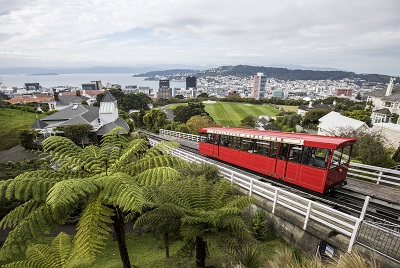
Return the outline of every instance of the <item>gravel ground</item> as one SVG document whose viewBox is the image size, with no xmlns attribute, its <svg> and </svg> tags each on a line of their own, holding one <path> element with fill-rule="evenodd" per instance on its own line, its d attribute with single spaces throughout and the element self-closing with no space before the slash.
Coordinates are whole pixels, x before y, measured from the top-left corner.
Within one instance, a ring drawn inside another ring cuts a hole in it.
<svg viewBox="0 0 400 268">
<path fill-rule="evenodd" d="M 29 151 L 25 150 L 22 146 L 18 145 L 8 150 L 2 151 L 0 153 L 0 162 L 4 163 L 8 161 L 19 162 L 23 161 L 27 159 L 38 158 L 40 158 L 40 153 L 38 152 Z"/>
</svg>

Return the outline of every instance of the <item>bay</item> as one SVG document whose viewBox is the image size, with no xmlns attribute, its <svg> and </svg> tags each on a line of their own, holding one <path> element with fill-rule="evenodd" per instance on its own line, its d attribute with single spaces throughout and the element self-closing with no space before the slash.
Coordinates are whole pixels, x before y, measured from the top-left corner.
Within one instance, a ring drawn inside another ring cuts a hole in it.
<svg viewBox="0 0 400 268">
<path fill-rule="evenodd" d="M 121 74 L 70 74 L 48 75 L 0 75 L 2 81 L 4 85 L 10 88 L 14 87 L 23 88 L 25 83 L 33 83 L 38 82 L 43 87 L 48 88 L 58 86 L 69 86 L 81 88 L 83 83 L 90 83 L 90 81 L 101 80 L 104 87 L 108 83 L 121 85 L 122 89 L 129 85 L 143 86 L 147 86 L 151 88 L 155 91 L 158 91 L 159 86 L 158 81 L 145 81 L 145 77 L 132 77 L 132 74 L 126 73 Z M 170 82 L 170 88 L 185 88 L 185 82 Z"/>
</svg>

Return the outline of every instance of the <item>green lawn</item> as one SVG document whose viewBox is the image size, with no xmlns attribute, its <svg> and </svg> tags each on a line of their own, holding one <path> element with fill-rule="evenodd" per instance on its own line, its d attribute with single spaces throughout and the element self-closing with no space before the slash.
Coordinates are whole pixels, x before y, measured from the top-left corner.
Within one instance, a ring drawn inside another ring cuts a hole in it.
<svg viewBox="0 0 400 268">
<path fill-rule="evenodd" d="M 285 111 L 292 112 L 293 112 L 297 113 L 298 111 L 298 106 L 294 106 L 282 105 L 275 105 Z"/>
<path fill-rule="evenodd" d="M 165 252 L 162 246 L 161 241 L 157 241 L 151 234 L 146 234 L 139 236 L 129 233 L 127 241 L 127 246 L 130 257 L 131 264 L 143 268 L 159 268 L 182 267 L 195 267 L 195 261 L 194 257 L 190 259 L 179 254 L 178 253 L 179 248 L 183 245 L 183 242 L 179 241 L 172 244 L 170 251 L 170 258 L 165 258 Z M 92 267 L 99 268 L 107 268 L 122 267 L 117 242 L 109 240 L 105 249 L 100 252 L 97 259 Z M 210 256 L 206 260 L 206 265 L 216 267 L 231 267 L 231 265 L 225 266 L 222 264 L 227 262 L 227 259 L 233 262 L 232 257 L 226 254 L 213 244 L 209 244 L 209 249 Z M 276 238 L 262 243 L 261 245 L 265 260 L 272 258 L 272 257 L 276 251 L 288 245 L 283 240 Z"/>
<path fill-rule="evenodd" d="M 245 117 L 249 115 L 256 117 L 260 115 L 265 115 L 274 116 L 280 112 L 276 109 L 267 105 L 257 105 L 245 103 L 227 102 L 217 102 L 215 103 L 205 103 L 205 108 L 218 125 L 225 126 L 230 126 L 235 127 L 239 125 L 241 120 Z M 168 106 L 168 108 L 173 109 L 182 104 L 173 104 Z"/>
<path fill-rule="evenodd" d="M 30 128 L 34 122 L 37 116 L 42 119 L 45 115 L 32 113 L 24 111 L 13 109 L 0 109 L 0 142 L 1 140 L 0 147 L 0 151 L 9 149 L 17 145 L 18 145 L 18 141 L 17 134 L 19 129 Z"/>
</svg>

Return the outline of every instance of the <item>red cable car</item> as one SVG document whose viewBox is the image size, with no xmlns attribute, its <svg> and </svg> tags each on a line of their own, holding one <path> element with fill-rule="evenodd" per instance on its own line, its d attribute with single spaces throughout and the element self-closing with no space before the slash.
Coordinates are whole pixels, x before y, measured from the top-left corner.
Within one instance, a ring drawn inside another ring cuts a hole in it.
<svg viewBox="0 0 400 268">
<path fill-rule="evenodd" d="M 254 171 L 321 193 L 327 193 L 346 184 L 346 177 L 349 165 L 352 146 L 357 140 L 353 138 L 337 137 L 294 133 L 258 130 L 253 129 L 235 128 L 209 127 L 200 130 L 201 139 L 199 143 L 199 152 L 204 155 L 216 158 Z"/>
</svg>

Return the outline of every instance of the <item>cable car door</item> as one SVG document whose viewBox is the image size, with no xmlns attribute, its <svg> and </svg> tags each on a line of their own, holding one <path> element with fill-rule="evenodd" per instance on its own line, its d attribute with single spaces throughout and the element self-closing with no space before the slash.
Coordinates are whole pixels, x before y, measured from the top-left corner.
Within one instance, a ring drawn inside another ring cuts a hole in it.
<svg viewBox="0 0 400 268">
<path fill-rule="evenodd" d="M 220 135 L 216 134 L 214 134 L 214 139 L 213 152 L 213 156 L 217 158 L 219 158 L 219 151 Z"/>
<path fill-rule="evenodd" d="M 285 177 L 286 175 L 287 158 L 289 149 L 289 145 L 284 143 L 280 143 L 279 146 L 278 157 L 276 162 L 275 173 L 279 178 Z"/>
</svg>

